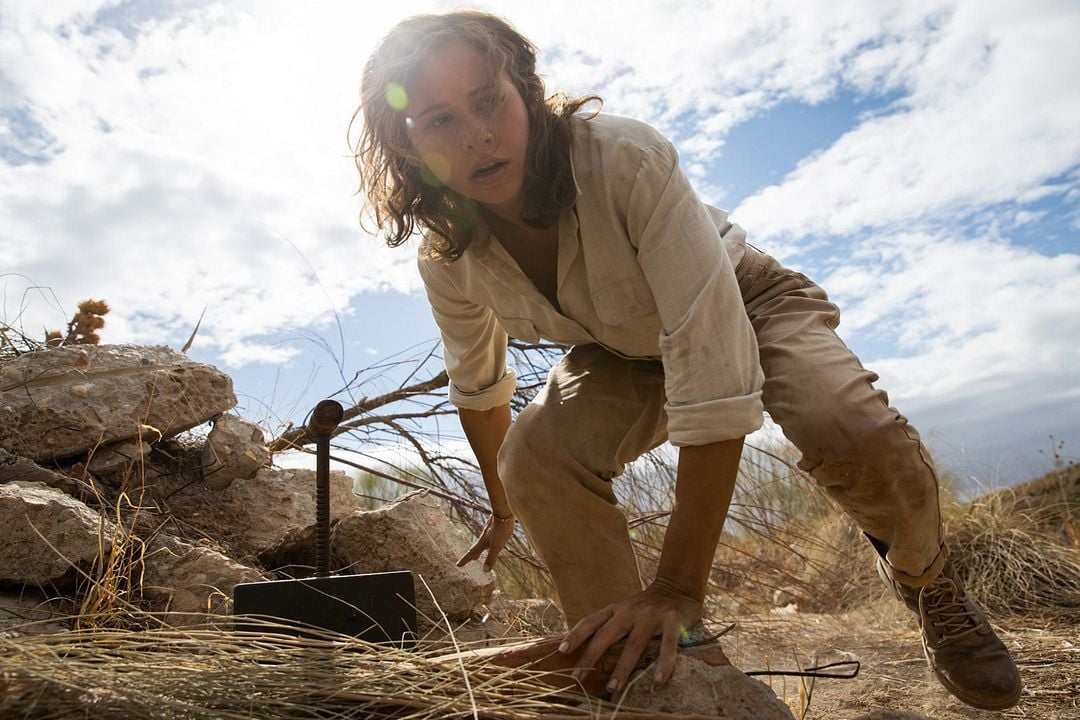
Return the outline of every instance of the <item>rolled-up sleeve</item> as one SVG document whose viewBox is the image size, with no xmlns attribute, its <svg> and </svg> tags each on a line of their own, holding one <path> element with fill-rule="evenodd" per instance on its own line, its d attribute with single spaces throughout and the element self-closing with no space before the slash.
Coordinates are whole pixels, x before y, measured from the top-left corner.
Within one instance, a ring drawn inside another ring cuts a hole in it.
<svg viewBox="0 0 1080 720">
<path fill-rule="evenodd" d="M 764 378 L 759 362 L 756 338 L 746 313 L 733 268 L 722 243 L 721 232 L 742 232 L 736 225 L 718 228 L 681 171 L 675 149 L 666 140 L 643 150 L 642 160 L 626 207 L 629 238 L 637 245 L 638 260 L 655 300 L 662 324 L 659 345 L 665 372 L 669 439 L 675 446 L 692 446 L 741 437 L 759 428 L 764 417 L 761 395 Z"/>
<path fill-rule="evenodd" d="M 509 403 L 516 388 L 516 376 L 512 368 L 506 365 L 507 336 L 490 308 L 470 301 L 459 292 L 439 261 L 420 257 L 418 264 L 433 315 L 442 337 L 445 363 L 450 382 L 449 389 L 449 400 L 455 407 L 474 410 L 485 410 Z"/>
</svg>

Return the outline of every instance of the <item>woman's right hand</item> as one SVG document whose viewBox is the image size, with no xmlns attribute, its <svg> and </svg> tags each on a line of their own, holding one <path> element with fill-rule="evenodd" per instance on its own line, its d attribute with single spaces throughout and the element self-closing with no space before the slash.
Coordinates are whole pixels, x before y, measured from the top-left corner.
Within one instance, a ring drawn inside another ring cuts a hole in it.
<svg viewBox="0 0 1080 720">
<path fill-rule="evenodd" d="M 481 532 L 480 536 L 470 549 L 457 561 L 457 566 L 461 567 L 474 560 L 478 559 L 483 552 L 487 550 L 483 565 L 484 571 L 491 571 L 500 553 L 513 535 L 515 524 L 515 515 L 501 518 L 491 514 L 488 518 Z"/>
</svg>

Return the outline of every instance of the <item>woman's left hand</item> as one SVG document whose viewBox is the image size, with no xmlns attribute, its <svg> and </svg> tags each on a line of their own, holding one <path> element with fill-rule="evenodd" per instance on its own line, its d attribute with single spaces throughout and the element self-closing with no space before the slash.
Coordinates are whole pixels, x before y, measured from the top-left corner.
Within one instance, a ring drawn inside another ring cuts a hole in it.
<svg viewBox="0 0 1080 720">
<path fill-rule="evenodd" d="M 659 657 L 656 664 L 655 681 L 662 683 L 669 679 L 674 668 L 680 634 L 700 620 L 703 612 L 702 602 L 680 591 L 673 586 L 658 579 L 641 593 L 607 607 L 580 620 L 567 635 L 559 650 L 564 653 L 571 653 L 587 642 L 573 675 L 574 679 L 580 679 L 581 674 L 594 666 L 610 647 L 626 637 L 626 643 L 607 685 L 609 691 L 614 692 L 624 688 L 629 677 L 653 636 L 662 635 Z"/>
</svg>

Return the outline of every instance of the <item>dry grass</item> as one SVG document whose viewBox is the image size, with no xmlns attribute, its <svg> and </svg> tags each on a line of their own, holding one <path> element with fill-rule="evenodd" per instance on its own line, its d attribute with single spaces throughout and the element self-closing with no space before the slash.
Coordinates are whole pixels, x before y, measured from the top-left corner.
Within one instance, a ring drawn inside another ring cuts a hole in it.
<svg viewBox="0 0 1080 720">
<path fill-rule="evenodd" d="M 969 589 L 989 611 L 999 614 L 1022 614 L 1033 615 L 1052 613 L 1080 614 L 1080 547 L 1073 543 L 1062 541 L 1061 526 L 1047 522 L 1047 517 L 1061 517 L 1061 507 L 1055 504 L 1032 508 L 1022 493 L 1003 490 L 967 504 L 946 507 L 945 522 L 955 563 Z"/>
<path fill-rule="evenodd" d="M 36 635 L 31 626 L 10 629 L 0 637 L 0 717 L 23 718 L 356 718 L 612 718 L 615 708 L 496 668 L 439 663 L 433 657 L 448 650 L 444 636 L 424 640 L 415 653 L 369 645 L 351 637 L 325 635 L 314 639 L 234 632 L 227 626 L 179 630 L 163 625 L 162 618 L 135 608 L 130 564 L 123 559 L 135 546 L 122 544 L 116 554 L 103 555 L 94 582 L 75 631 Z M 763 463 L 757 477 L 744 478 L 732 526 L 717 554 L 712 609 L 719 617 L 739 616 L 744 643 L 760 635 L 758 612 L 789 602 L 838 606 L 874 596 L 870 549 L 841 513 L 794 474 L 783 478 Z M 1048 708 L 1043 715 L 1017 714 L 1013 717 L 1069 717 L 1055 712 L 1075 689 L 1075 654 L 1059 629 L 1044 639 L 1032 625 L 1033 617 L 1059 615 L 1075 611 L 1080 575 L 1075 548 L 1062 543 L 1043 513 L 1032 508 L 1024 495 L 997 493 L 967 505 L 949 506 L 946 512 L 956 560 L 980 600 L 1002 618 L 1030 689 L 1027 705 Z M 808 635 L 808 615 L 768 620 L 793 647 L 851 647 L 865 636 L 883 664 L 869 667 L 867 679 L 850 683 L 830 682 L 811 708 L 799 686 L 774 685 L 800 716 L 829 718 L 854 717 L 871 705 L 905 707 L 914 682 L 939 703 L 944 692 L 926 677 L 912 629 L 904 638 L 861 620 L 862 631 L 853 639 L 846 615 L 834 615 L 838 640 Z M 646 564 L 655 557 L 664 525 L 664 514 L 647 509 L 664 507 L 667 499 L 650 483 L 640 483 L 633 500 L 640 503 L 634 538 Z M 535 574 L 529 581 L 541 585 L 547 576 L 529 561 L 524 545 L 517 570 Z M 618 718 L 685 717 L 621 707 Z M 756 666 L 768 666 L 770 656 L 763 653 Z"/>
<path fill-rule="evenodd" d="M 166 718 L 259 718 L 264 720 L 314 718 L 442 718 L 469 717 L 514 720 L 534 718 L 594 718 L 611 716 L 612 706 L 572 693 L 557 691 L 530 678 L 527 672 L 436 661 L 422 644 L 415 653 L 367 644 L 352 637 L 331 635 L 304 639 L 275 634 L 269 625 L 264 633 L 240 633 L 221 628 L 118 630 L 97 629 L 65 633 L 0 637 L 0 717 L 48 720 L 76 717 L 136 720 Z M 618 716 L 628 718 L 662 717 L 690 718 L 622 707 Z"/>
</svg>

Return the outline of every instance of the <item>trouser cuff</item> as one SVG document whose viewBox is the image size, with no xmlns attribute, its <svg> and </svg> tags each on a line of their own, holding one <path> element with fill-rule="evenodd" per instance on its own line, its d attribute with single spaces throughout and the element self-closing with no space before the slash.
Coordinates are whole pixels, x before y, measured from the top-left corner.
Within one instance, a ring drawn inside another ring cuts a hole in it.
<svg viewBox="0 0 1080 720">
<path fill-rule="evenodd" d="M 943 543 L 936 556 L 927 569 L 919 575 L 911 575 L 895 568 L 889 564 L 887 558 L 883 557 L 882 566 L 891 579 L 900 584 L 911 587 L 920 588 L 927 585 L 941 574 L 948 555 L 947 548 Z"/>
</svg>

